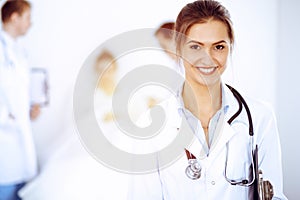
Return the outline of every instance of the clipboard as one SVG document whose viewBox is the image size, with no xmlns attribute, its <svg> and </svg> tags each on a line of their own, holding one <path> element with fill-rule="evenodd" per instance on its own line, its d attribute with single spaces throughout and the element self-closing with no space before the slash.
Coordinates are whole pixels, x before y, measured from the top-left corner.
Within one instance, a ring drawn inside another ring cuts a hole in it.
<svg viewBox="0 0 300 200">
<path fill-rule="evenodd" d="M 42 68 L 32 68 L 30 72 L 30 101 L 31 105 L 37 104 L 41 106 L 45 106 L 49 105 L 49 94 L 48 73 L 46 69 Z"/>
<path fill-rule="evenodd" d="M 252 159 L 253 159 L 254 166 L 250 166 L 255 168 L 254 169 L 255 174 L 251 176 L 255 176 L 255 179 L 253 183 L 249 188 L 249 195 L 248 193 L 249 200 L 261 200 L 259 193 L 259 178 L 258 161 L 258 147 L 256 144 L 254 151 L 253 150 L 253 155 Z"/>
</svg>

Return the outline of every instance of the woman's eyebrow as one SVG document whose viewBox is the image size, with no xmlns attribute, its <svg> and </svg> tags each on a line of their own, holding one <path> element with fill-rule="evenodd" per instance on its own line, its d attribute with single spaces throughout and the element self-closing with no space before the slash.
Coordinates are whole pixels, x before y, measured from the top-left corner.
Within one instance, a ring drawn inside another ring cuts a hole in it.
<svg viewBox="0 0 300 200">
<path fill-rule="evenodd" d="M 198 41 L 194 40 L 191 40 L 187 42 L 187 44 L 194 43 L 198 44 L 203 46 L 204 44 Z M 214 45 L 222 43 L 226 43 L 226 41 L 225 40 L 222 40 L 215 42 L 211 45 Z"/>
<path fill-rule="evenodd" d="M 214 45 L 222 43 L 228 43 L 224 40 L 221 40 L 212 44 Z"/>
<path fill-rule="evenodd" d="M 191 40 L 187 42 L 187 44 L 194 43 L 198 44 L 203 46 L 204 44 L 198 41 L 194 40 Z"/>
</svg>

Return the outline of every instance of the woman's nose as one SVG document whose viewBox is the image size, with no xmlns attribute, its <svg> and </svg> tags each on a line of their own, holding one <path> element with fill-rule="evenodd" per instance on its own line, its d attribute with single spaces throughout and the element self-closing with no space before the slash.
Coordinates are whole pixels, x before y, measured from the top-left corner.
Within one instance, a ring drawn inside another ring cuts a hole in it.
<svg viewBox="0 0 300 200">
<path fill-rule="evenodd" d="M 213 66 L 215 64 L 211 55 L 211 54 L 210 50 L 205 50 L 201 51 L 201 52 L 199 56 L 199 60 L 201 63 L 201 65 L 206 66 Z"/>
</svg>

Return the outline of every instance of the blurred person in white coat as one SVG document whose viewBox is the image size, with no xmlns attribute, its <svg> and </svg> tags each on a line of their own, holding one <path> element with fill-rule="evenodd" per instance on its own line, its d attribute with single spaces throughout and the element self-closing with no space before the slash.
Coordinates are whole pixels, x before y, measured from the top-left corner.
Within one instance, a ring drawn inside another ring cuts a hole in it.
<svg viewBox="0 0 300 200">
<path fill-rule="evenodd" d="M 3 5 L 1 11 L 2 25 L 2 29 L 0 33 L 0 200 L 10 200 L 19 199 L 17 192 L 23 186 L 37 174 L 37 159 L 33 139 L 30 119 L 36 119 L 41 111 L 38 105 L 30 105 L 29 74 L 29 68 L 25 50 L 18 44 L 17 39 L 26 34 L 31 24 L 31 6 L 29 2 L 22 0 L 16 0 L 12 1 L 6 1 Z"/>
</svg>

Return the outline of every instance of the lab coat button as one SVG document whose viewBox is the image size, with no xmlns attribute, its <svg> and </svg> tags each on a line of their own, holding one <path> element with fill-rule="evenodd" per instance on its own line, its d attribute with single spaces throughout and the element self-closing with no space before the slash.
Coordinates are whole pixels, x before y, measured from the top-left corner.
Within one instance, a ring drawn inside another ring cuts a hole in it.
<svg viewBox="0 0 300 200">
<path fill-rule="evenodd" d="M 214 185 L 215 185 L 215 181 L 211 181 L 211 184 Z"/>
</svg>

